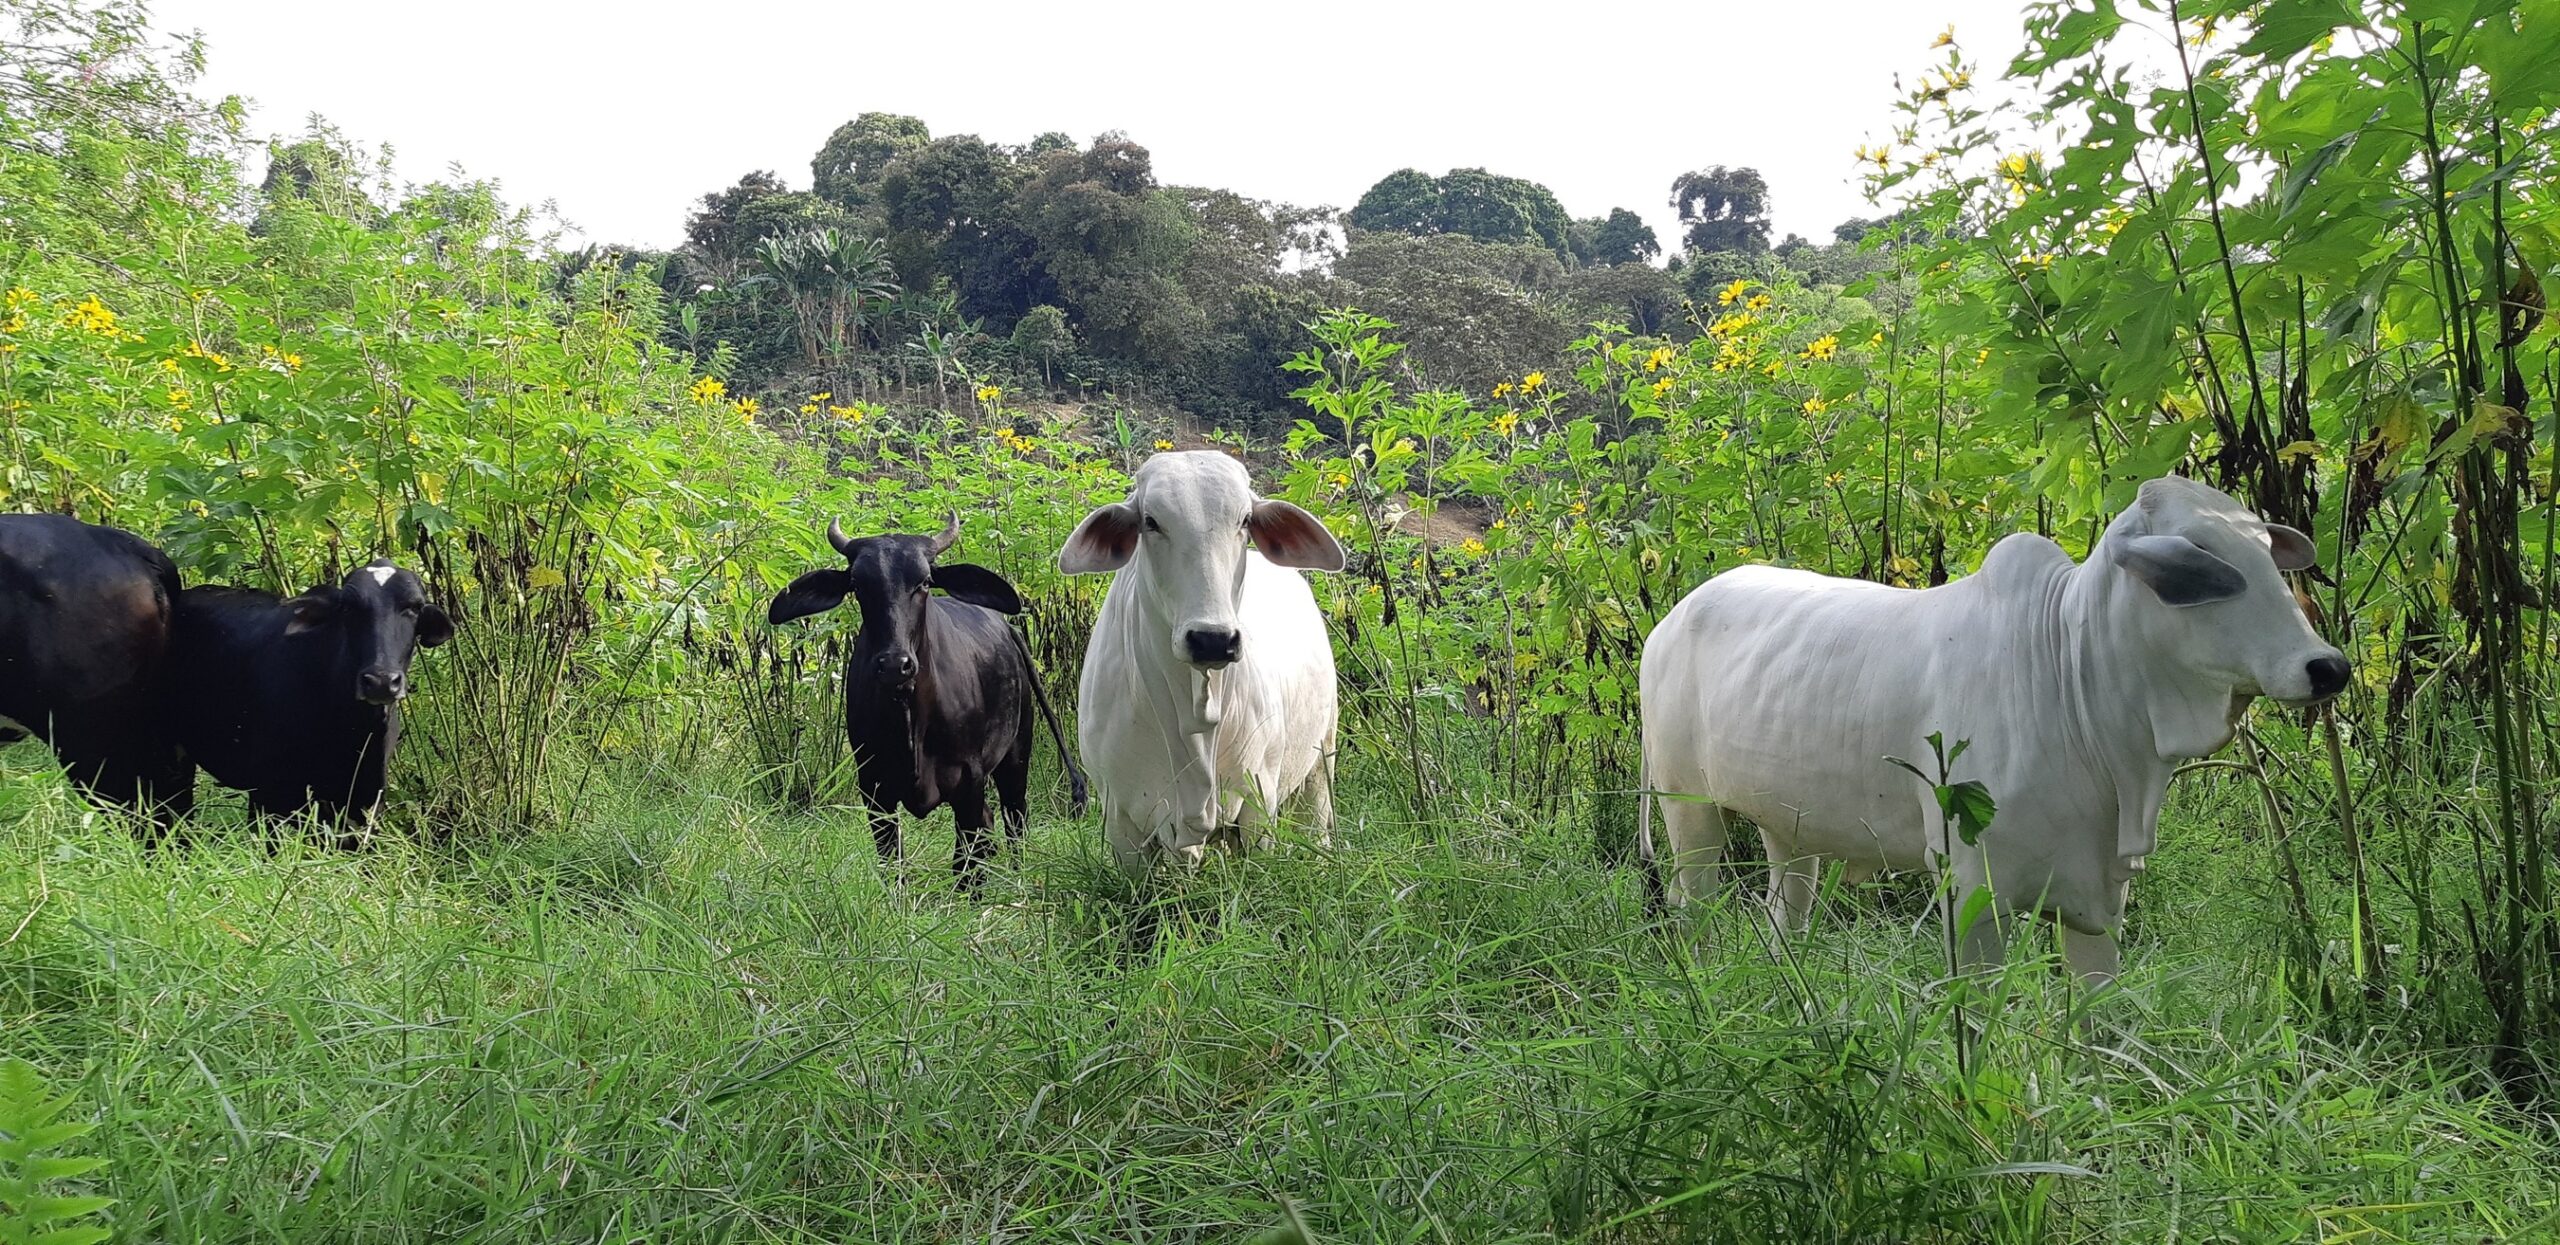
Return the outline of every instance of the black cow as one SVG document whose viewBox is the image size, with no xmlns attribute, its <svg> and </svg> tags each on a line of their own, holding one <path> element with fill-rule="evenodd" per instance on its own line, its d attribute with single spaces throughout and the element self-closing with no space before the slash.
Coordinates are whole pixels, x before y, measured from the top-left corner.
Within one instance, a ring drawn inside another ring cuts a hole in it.
<svg viewBox="0 0 2560 1245">
<path fill-rule="evenodd" d="M 168 653 L 173 603 L 180 593 L 178 571 L 163 552 L 130 533 L 57 515 L 0 515 L 0 741 L 32 734 L 49 742 L 72 779 L 101 798 L 153 811 L 163 826 L 190 811 L 194 769 L 183 759 L 157 696 Z"/>
<path fill-rule="evenodd" d="M 399 731 L 399 703 L 409 690 L 408 671 L 417 647 L 443 645 L 454 633 L 449 616 L 428 601 L 420 579 L 383 559 L 354 570 L 335 588 L 323 585 L 288 600 L 269 592 L 223 587 L 190 587 L 179 596 L 173 625 L 171 703 L 180 741 L 189 757 L 223 785 L 245 791 L 256 813 L 288 817 L 310 807 L 328 821 L 370 818 L 381 800 Z"/>
<path fill-rule="evenodd" d="M 1033 747 L 1033 705 L 1044 715 L 1070 777 L 1076 813 L 1085 807 L 1087 786 L 1038 682 L 1027 648 L 1005 617 L 1023 609 L 1015 589 L 996 573 L 975 565 L 934 563 L 958 538 L 957 513 L 938 536 L 890 535 L 851 539 L 831 520 L 827 538 L 848 565 L 798 576 L 769 606 L 769 622 L 777 624 L 833 609 L 851 594 L 861 610 L 862 626 L 850 653 L 844 680 L 846 724 L 877 847 L 885 862 L 900 858 L 899 806 L 919 817 L 949 803 L 956 819 L 955 872 L 964 887 L 974 890 L 993 849 L 986 788 L 992 778 L 1009 835 L 1018 843 L 1027 821 L 1027 781 Z"/>
</svg>

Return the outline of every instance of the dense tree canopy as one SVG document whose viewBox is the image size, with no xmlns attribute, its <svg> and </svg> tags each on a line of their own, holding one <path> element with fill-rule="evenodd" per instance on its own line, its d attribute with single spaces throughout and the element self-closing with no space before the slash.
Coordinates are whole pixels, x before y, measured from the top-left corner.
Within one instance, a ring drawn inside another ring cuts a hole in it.
<svg viewBox="0 0 2560 1245">
<path fill-rule="evenodd" d="M 1353 207 L 1346 221 L 1356 228 L 1420 235 L 1457 234 L 1487 242 L 1539 244 L 1561 254 L 1567 252 L 1570 221 L 1551 191 L 1536 182 L 1493 174 L 1481 168 L 1461 168 L 1437 179 L 1413 169 L 1398 170 L 1373 185 Z"/>
<path fill-rule="evenodd" d="M 1718 165 L 1682 174 L 1672 185 L 1670 202 L 1684 226 L 1684 241 L 1690 252 L 1755 254 L 1769 249 L 1769 190 L 1762 176 L 1754 169 Z"/>
<path fill-rule="evenodd" d="M 864 113 L 835 130 L 812 160 L 812 192 L 847 208 L 867 201 L 894 158 L 931 142 L 931 133 L 923 121 L 913 117 L 874 111 Z"/>
</svg>

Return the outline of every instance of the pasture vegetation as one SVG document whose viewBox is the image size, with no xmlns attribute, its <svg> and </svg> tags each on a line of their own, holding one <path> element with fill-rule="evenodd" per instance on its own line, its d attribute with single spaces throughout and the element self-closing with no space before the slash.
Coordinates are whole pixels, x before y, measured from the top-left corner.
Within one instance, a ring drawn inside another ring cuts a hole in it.
<svg viewBox="0 0 2560 1245">
<path fill-rule="evenodd" d="M 2538 273 L 2560 258 L 2548 124 L 2560 97 L 2560 9 L 2544 1 L 2031 6 L 2017 109 L 1990 105 L 1951 33 L 1864 160 L 1886 213 L 1825 248 L 1769 244 L 1759 176 L 1717 166 L 1678 179 L 1688 247 L 1667 272 L 1631 217 L 1570 220 L 1536 184 L 1474 170 L 1390 175 L 1345 216 L 1342 254 L 1295 267 L 1286 244 L 1327 217 L 1155 180 L 1126 138 L 1007 147 L 867 113 L 829 140 L 807 194 L 752 179 L 706 200 L 678 253 L 561 252 L 485 184 L 392 187 L 332 133 L 274 147 L 256 184 L 239 105 L 187 91 L 201 48 L 164 46 L 136 7 L 3 0 L 0 140 L 0 504 L 116 523 L 167 547 L 190 578 L 293 590 L 386 551 L 423 575 L 460 633 L 420 663 L 393 803 L 370 851 L 338 854 L 209 802 L 182 850 L 150 855 L 29 746 L 0 753 L 0 1057 L 0 1200 L 0 1241 L 118 1239 L 2532 1240 L 2560 1234 L 2560 910 L 2553 897 L 2553 350 Z M 2320 544 L 2306 590 L 2359 685 L 2317 717 L 2256 710 L 2239 746 L 2181 777 L 2132 910 L 2124 981 L 2093 996 L 2058 973 L 2038 932 L 1994 983 L 1955 989 L 1932 933 L 1927 879 L 1830 888 L 1811 936 L 1774 949 L 1739 899 L 1678 927 L 1647 919 L 1632 875 L 1635 654 L 1653 619 L 1718 567 L 1767 559 L 1916 586 L 1945 580 L 2015 529 L 2082 547 L 2141 480 L 2173 469 L 2220 483 Z M 1317 582 L 1344 674 L 1344 768 L 1336 848 L 1299 841 L 1141 891 L 1108 866 L 1093 823 L 1066 819 L 1044 745 L 1029 842 L 974 902 L 951 889 L 940 818 L 885 870 L 850 799 L 835 700 L 847 616 L 774 631 L 764 603 L 826 554 L 821 529 L 929 531 L 960 510 L 961 553 L 1022 587 L 1033 651 L 1063 708 L 1101 590 L 1049 565 L 1070 527 L 1154 449 L 1224 444 L 1343 536 L 1353 568 Z"/>
</svg>

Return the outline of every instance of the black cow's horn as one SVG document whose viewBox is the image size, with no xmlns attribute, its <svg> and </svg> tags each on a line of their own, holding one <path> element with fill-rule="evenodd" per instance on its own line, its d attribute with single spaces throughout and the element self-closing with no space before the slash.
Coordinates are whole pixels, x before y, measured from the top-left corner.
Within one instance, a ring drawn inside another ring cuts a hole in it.
<svg viewBox="0 0 2560 1245">
<path fill-rule="evenodd" d="M 957 510 L 950 511 L 945 528 L 933 540 L 930 549 L 931 553 L 937 556 L 946 551 L 956 543 L 960 533 L 960 517 Z"/>
<path fill-rule="evenodd" d="M 831 518 L 827 536 L 830 543 L 840 554 L 849 555 L 853 540 L 845 534 L 838 519 Z"/>
</svg>

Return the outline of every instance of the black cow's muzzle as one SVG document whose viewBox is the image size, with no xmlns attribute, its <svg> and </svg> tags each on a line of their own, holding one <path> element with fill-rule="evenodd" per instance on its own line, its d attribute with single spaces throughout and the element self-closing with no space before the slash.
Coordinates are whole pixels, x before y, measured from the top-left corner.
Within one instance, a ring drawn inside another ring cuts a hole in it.
<svg viewBox="0 0 2560 1245">
<path fill-rule="evenodd" d="M 357 698 L 368 705 L 383 706 L 395 704 L 406 695 L 406 673 L 373 671 L 361 674 L 358 679 Z"/>
<path fill-rule="evenodd" d="M 900 652 L 882 655 L 875 659 L 874 676 L 879 686 L 894 698 L 904 700 L 912 698 L 916 681 L 917 663 L 911 653 Z"/>
</svg>

